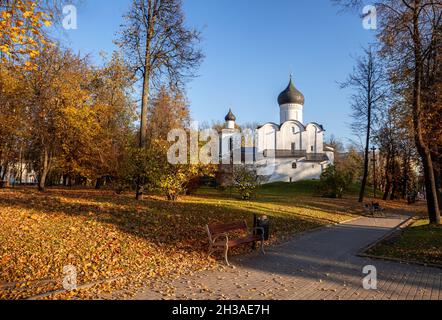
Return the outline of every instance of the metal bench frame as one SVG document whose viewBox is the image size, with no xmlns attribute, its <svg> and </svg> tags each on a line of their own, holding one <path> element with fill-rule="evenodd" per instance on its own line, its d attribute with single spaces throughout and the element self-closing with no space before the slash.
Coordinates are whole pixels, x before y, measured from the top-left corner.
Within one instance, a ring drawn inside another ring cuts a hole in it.
<svg viewBox="0 0 442 320">
<path fill-rule="evenodd" d="M 221 227 L 230 225 L 230 223 L 220 224 L 207 224 L 206 228 L 209 238 L 209 245 L 208 256 L 210 256 L 213 252 L 218 251 L 223 251 L 226 264 L 229 266 L 231 266 L 228 260 L 228 251 L 230 247 L 235 247 L 244 244 L 253 243 L 259 241 L 262 254 L 265 254 L 264 247 L 264 228 L 260 227 L 256 227 L 249 229 L 245 220 L 238 223 L 238 227 L 234 228 L 227 228 L 228 230 L 224 232 L 216 233 L 211 230 L 211 226 Z M 234 231 L 238 231 L 242 230 L 247 232 L 247 237 L 233 239 L 236 240 L 240 240 L 255 236 L 260 236 L 260 239 L 255 239 L 248 241 L 243 242 L 237 245 L 229 246 L 229 237 L 228 233 Z M 252 233 L 256 230 L 261 230 L 261 235 L 255 235 Z M 239 223 L 242 223 L 242 226 L 239 226 Z"/>
</svg>

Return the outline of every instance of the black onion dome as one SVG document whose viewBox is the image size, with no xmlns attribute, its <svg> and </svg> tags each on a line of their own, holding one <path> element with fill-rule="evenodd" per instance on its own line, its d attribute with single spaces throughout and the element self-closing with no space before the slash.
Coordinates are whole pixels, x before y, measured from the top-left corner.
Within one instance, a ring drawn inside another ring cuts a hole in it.
<svg viewBox="0 0 442 320">
<path fill-rule="evenodd" d="M 226 121 L 236 121 L 236 117 L 235 116 L 232 112 L 231 109 L 229 109 L 229 113 L 226 115 L 225 120 Z"/>
<path fill-rule="evenodd" d="M 304 105 L 305 101 L 304 95 L 295 87 L 293 83 L 291 77 L 290 80 L 288 87 L 278 96 L 278 102 L 280 106 L 286 104 L 297 104 Z"/>
</svg>

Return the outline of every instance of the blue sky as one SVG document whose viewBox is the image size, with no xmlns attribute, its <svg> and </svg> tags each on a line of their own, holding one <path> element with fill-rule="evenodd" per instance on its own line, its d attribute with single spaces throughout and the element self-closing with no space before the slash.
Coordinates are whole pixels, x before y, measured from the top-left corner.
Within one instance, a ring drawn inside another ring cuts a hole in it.
<svg viewBox="0 0 442 320">
<path fill-rule="evenodd" d="M 222 120 L 230 106 L 237 117 L 239 123 L 252 122 L 279 122 L 279 108 L 276 100 L 278 95 L 287 85 L 290 72 L 293 73 L 295 85 L 305 96 L 304 122 L 314 121 L 323 124 L 329 135 L 333 134 L 344 140 L 352 136 L 348 126 L 350 109 L 349 92 L 341 90 L 336 82 L 343 81 L 353 68 L 353 57 L 361 52 L 361 48 L 374 39 L 373 31 L 365 30 L 359 17 L 355 14 L 343 14 L 327 0 L 183 0 L 188 24 L 203 31 L 202 49 L 207 57 L 198 72 L 199 76 L 188 84 L 187 92 L 193 119 L 200 121 Z M 84 54 L 90 53 L 96 63 L 100 62 L 99 52 L 110 52 L 115 48 L 112 42 L 122 22 L 122 14 L 128 10 L 130 0 L 86 0 L 78 9 L 78 29 L 65 32 L 64 39 L 66 44 Z"/>
</svg>

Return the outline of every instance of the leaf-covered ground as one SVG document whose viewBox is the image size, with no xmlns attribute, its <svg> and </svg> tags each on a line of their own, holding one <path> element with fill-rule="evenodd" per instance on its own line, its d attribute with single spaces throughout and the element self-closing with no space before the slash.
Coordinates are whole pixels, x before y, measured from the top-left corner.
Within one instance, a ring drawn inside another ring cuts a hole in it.
<svg viewBox="0 0 442 320">
<path fill-rule="evenodd" d="M 208 242 L 204 227 L 207 222 L 246 219 L 251 226 L 254 213 L 268 215 L 271 222 L 271 243 L 284 240 L 300 232 L 331 223 L 346 220 L 362 212 L 355 199 L 326 199 L 309 196 L 296 190 L 290 191 L 290 186 L 279 185 L 274 187 L 265 187 L 255 201 L 245 202 L 238 200 L 234 194 L 208 189 L 200 190 L 197 195 L 183 197 L 177 202 L 167 202 L 161 197 L 152 195 L 139 202 L 135 201 L 132 194 L 117 195 L 111 191 L 67 189 L 49 189 L 44 195 L 31 188 L 20 188 L 12 190 L 0 189 L 0 299 L 42 298 L 47 299 L 73 299 L 126 298 L 139 287 L 148 282 L 154 283 L 156 277 L 177 277 L 201 270 L 219 267 L 219 260 L 207 257 Z M 66 264 L 77 267 L 79 290 L 65 292 L 62 288 L 63 268 Z M 232 253 L 241 254 L 247 251 L 248 247 Z"/>
<path fill-rule="evenodd" d="M 433 264 L 442 265 L 442 226 L 437 226 L 429 225 L 429 221 L 423 219 L 414 223 L 398 235 L 382 242 L 367 252 L 370 254 L 383 257 L 389 257 L 409 261 Z"/>
</svg>

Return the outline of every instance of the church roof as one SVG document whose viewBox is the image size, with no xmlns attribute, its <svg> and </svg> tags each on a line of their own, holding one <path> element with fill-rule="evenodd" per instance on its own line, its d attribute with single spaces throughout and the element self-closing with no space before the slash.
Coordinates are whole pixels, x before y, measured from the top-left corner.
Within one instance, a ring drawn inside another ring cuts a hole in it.
<svg viewBox="0 0 442 320">
<path fill-rule="evenodd" d="M 278 97 L 278 102 L 280 106 L 286 104 L 297 104 L 304 105 L 305 100 L 304 96 L 294 85 L 292 81 L 292 77 L 290 77 L 290 80 L 289 84 L 286 89 L 282 92 L 280 94 Z"/>
<path fill-rule="evenodd" d="M 225 120 L 226 121 L 236 121 L 236 117 L 235 116 L 232 112 L 231 109 L 229 109 L 229 113 L 226 115 Z"/>
</svg>

